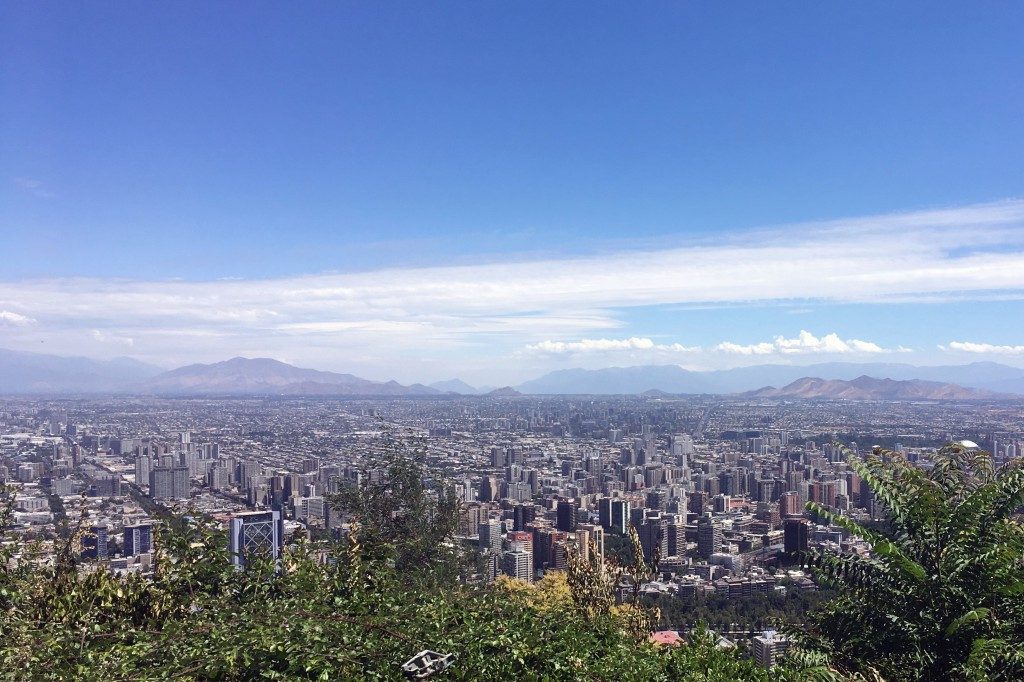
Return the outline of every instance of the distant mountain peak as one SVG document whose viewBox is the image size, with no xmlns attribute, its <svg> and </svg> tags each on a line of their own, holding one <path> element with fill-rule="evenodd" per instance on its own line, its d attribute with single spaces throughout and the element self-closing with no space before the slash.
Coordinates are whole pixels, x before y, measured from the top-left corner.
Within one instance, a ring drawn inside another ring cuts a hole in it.
<svg viewBox="0 0 1024 682">
<path fill-rule="evenodd" d="M 376 396 L 431 395 L 439 392 L 423 385 L 404 386 L 393 380 L 385 382 L 374 382 L 351 375 L 301 368 L 270 358 L 252 358 L 236 357 L 225 361 L 208 364 L 193 364 L 163 373 L 147 381 L 143 386 L 147 392 L 166 395 L 331 395 Z"/>
<path fill-rule="evenodd" d="M 444 393 L 455 393 L 465 395 L 473 395 L 478 394 L 482 391 L 457 378 L 448 380 L 440 381 L 429 384 L 430 387 Z"/>
<path fill-rule="evenodd" d="M 490 397 L 511 397 L 520 396 L 523 394 L 510 386 L 506 386 L 489 391 L 486 395 Z"/>
</svg>

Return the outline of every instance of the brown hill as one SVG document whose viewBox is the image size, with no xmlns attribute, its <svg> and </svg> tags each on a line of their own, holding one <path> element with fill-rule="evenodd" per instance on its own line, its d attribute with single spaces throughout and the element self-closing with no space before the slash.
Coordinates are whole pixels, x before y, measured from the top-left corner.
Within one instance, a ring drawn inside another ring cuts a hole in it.
<svg viewBox="0 0 1024 682">
<path fill-rule="evenodd" d="M 812 399 L 845 400 L 967 400 L 997 397 L 989 391 L 967 388 L 955 384 L 916 380 L 903 381 L 873 378 L 865 375 L 851 380 L 828 380 L 815 377 L 800 378 L 781 388 L 768 387 L 740 394 L 747 397 L 786 397 Z"/>
</svg>

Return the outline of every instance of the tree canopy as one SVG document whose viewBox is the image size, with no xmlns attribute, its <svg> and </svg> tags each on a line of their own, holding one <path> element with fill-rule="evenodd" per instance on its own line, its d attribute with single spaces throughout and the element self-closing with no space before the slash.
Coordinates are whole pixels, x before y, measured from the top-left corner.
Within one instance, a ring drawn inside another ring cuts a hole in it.
<svg viewBox="0 0 1024 682">
<path fill-rule="evenodd" d="M 1018 460 L 995 470 L 989 453 L 951 443 L 938 453 L 931 468 L 914 465 L 895 452 L 878 448 L 864 461 L 852 454 L 848 463 L 867 484 L 887 513 L 888 526 L 874 531 L 812 503 L 808 505 L 813 512 L 871 543 L 871 555 L 867 556 L 816 551 L 808 557 L 820 581 L 837 589 L 837 597 L 825 605 L 803 637 L 804 658 L 826 662 L 839 671 L 887 680 L 1024 679 L 1024 529 L 1014 515 L 1024 500 L 1024 469 Z"/>
</svg>

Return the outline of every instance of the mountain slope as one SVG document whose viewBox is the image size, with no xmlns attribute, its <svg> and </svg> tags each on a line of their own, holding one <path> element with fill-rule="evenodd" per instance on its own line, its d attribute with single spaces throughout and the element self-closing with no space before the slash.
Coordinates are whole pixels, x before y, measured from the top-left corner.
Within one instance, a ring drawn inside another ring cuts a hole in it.
<svg viewBox="0 0 1024 682">
<path fill-rule="evenodd" d="M 803 377 L 781 388 L 767 387 L 740 395 L 757 398 L 794 398 L 840 400 L 969 400 L 995 397 L 991 392 L 962 387 L 954 384 L 916 380 L 904 380 L 880 379 L 863 375 L 852 380 L 828 380 L 815 377 Z"/>
<path fill-rule="evenodd" d="M 465 395 L 475 395 L 481 393 L 481 391 L 459 379 L 455 378 L 450 380 L 436 382 L 429 384 L 429 387 L 444 393 L 450 392 Z"/>
<path fill-rule="evenodd" d="M 163 369 L 128 358 L 117 358 L 105 361 L 79 357 L 69 357 L 0 349 L 0 394 L 25 394 L 30 393 L 51 394 L 98 393 L 123 392 L 127 386 L 143 381 L 160 373 Z"/>
<path fill-rule="evenodd" d="M 890 378 L 896 380 L 924 380 L 998 392 L 1024 394 L 1024 369 L 988 362 L 951 366 L 917 366 L 895 363 L 842 363 L 836 362 L 800 366 L 782 365 L 758 365 L 725 370 L 690 371 L 675 365 L 620 367 L 593 370 L 579 369 L 558 370 L 516 386 L 522 393 L 545 394 L 640 394 L 651 389 L 670 393 L 697 393 L 728 394 L 754 390 L 766 386 L 783 386 L 804 377 L 811 376 L 848 381 L 864 375 Z"/>
<path fill-rule="evenodd" d="M 163 373 L 143 383 L 141 387 L 145 392 L 167 395 L 352 395 L 379 396 L 429 395 L 438 394 L 437 390 L 422 385 L 404 386 L 395 382 L 374 382 L 351 375 L 301 368 L 268 358 L 237 358 L 212 364 L 194 364 Z"/>
</svg>

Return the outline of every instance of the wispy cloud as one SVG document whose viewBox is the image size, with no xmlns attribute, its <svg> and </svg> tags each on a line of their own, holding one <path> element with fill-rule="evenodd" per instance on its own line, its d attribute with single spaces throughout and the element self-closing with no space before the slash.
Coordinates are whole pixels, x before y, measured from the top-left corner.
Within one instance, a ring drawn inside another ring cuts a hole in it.
<svg viewBox="0 0 1024 682">
<path fill-rule="evenodd" d="M 134 346 L 134 339 L 130 337 L 121 336 L 94 329 L 91 333 L 92 338 L 96 341 L 102 343 L 110 343 L 130 347 Z"/>
<path fill-rule="evenodd" d="M 0 310 L 0 326 L 11 326 L 22 327 L 35 324 L 36 320 L 27 316 L 6 310 Z"/>
<path fill-rule="evenodd" d="M 462 348 L 474 344 L 506 357 L 517 348 L 565 343 L 652 341 L 653 330 L 629 328 L 626 310 L 641 306 L 756 305 L 781 302 L 879 302 L 920 298 L 932 301 L 1018 295 L 1024 291 L 1024 200 L 854 219 L 746 233 L 679 248 L 609 253 L 588 257 L 442 267 L 391 269 L 357 273 L 309 275 L 260 280 L 148 281 L 87 278 L 0 282 L 0 310 L 31 310 L 43 322 L 33 327 L 34 338 L 56 345 L 71 330 L 101 329 L 107 335 L 133 339 L 137 353 L 178 357 L 186 353 L 235 354 L 239 348 L 259 348 L 270 355 L 294 354 L 297 334 L 303 336 L 309 354 L 333 352 L 343 361 L 353 349 L 383 361 L 426 349 Z M 722 343 L 716 352 L 735 356 L 812 353 L 878 353 L 886 350 L 871 341 L 807 335 L 748 344 Z M 662 344 L 648 352 L 691 352 L 687 345 Z M 557 356 L 585 350 L 568 347 L 544 352 Z M 177 339 L 187 333 L 191 343 L 184 345 Z M 612 338 L 613 329 L 628 330 Z"/>
<path fill-rule="evenodd" d="M 1024 355 L 1024 345 L 999 345 L 987 343 L 981 343 L 962 341 L 953 341 L 947 344 L 938 346 L 940 350 L 954 351 L 978 354 L 1005 355 Z"/>
</svg>

